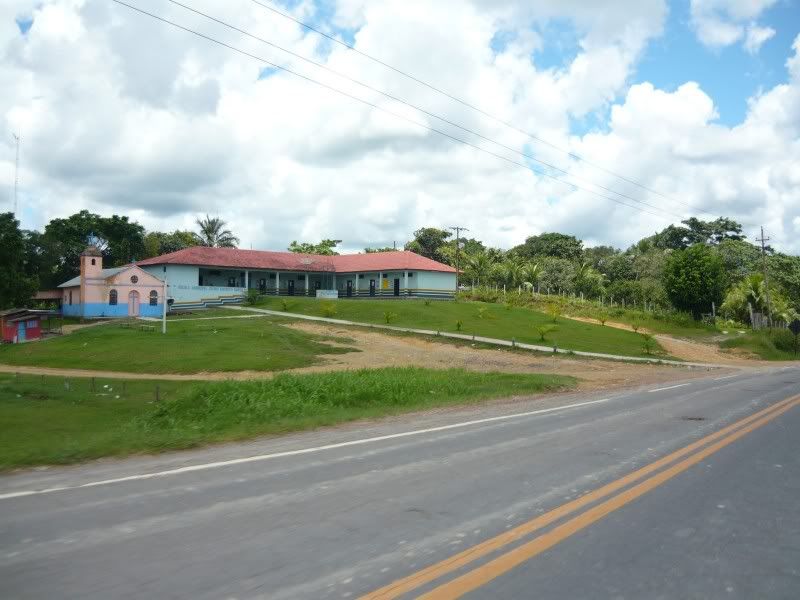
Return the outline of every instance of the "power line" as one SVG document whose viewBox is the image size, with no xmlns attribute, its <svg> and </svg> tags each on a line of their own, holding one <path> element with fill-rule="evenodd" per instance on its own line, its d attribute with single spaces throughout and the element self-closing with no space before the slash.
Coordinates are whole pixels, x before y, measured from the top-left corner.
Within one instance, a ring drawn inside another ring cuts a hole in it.
<svg viewBox="0 0 800 600">
<path fill-rule="evenodd" d="M 698 213 L 713 215 L 712 213 L 699 209 L 688 203 L 674 199 L 643 184 L 588 160 L 577 154 L 563 148 L 486 111 L 471 103 L 445 91 L 434 85 L 367 53 L 288 14 L 272 6 L 263 3 L 257 0 L 250 1 L 321 36 L 401 75 L 474 111 L 492 120 L 574 159 L 663 198 L 684 205 Z"/>
<path fill-rule="evenodd" d="M 440 135 L 458 143 L 460 143 L 522 168 L 553 179 L 571 187 L 575 190 L 580 190 L 647 214 L 661 218 L 665 218 L 663 216 L 626 203 L 614 198 L 560 179 L 541 170 L 494 152 L 435 128 L 343 91 L 283 66 L 275 63 L 197 31 L 129 4 L 121 0 L 112 0 L 113 2 L 172 26 L 256 60 L 276 69 L 296 76 L 316 85 L 362 103 L 375 109 Z"/>
<path fill-rule="evenodd" d="M 378 93 L 389 99 L 410 107 L 422 113 L 495 145 L 569 176 L 575 180 L 598 188 L 618 196 L 663 212 L 679 219 L 683 216 L 631 196 L 578 176 L 553 164 L 541 160 L 532 155 L 492 139 L 472 129 L 459 124 L 373 86 L 362 82 L 322 64 L 272 42 L 180 2 L 176 0 L 168 0 L 169 2 L 255 40 L 263 43 L 306 62 L 371 91 Z"/>
</svg>

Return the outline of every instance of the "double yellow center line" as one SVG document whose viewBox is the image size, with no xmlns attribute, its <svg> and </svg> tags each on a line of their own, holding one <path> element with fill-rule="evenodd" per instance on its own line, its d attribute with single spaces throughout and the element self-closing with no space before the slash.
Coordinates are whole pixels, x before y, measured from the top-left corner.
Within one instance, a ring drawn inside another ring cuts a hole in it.
<svg viewBox="0 0 800 600">
<path fill-rule="evenodd" d="M 550 548 L 572 535 L 655 488 L 742 437 L 766 424 L 800 403 L 799 394 L 772 405 L 680 449 L 650 464 L 499 535 L 464 550 L 446 559 L 363 596 L 362 600 L 385 600 L 397 598 L 501 549 L 591 504 L 624 490 L 548 531 L 433 589 L 420 597 L 430 600 L 456 598 L 481 586 Z"/>
</svg>

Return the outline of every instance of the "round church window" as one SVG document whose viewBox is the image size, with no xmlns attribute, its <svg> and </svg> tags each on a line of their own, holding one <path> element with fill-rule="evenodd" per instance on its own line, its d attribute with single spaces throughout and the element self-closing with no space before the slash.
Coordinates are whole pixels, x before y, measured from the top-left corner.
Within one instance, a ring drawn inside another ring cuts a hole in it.
<svg viewBox="0 0 800 600">
<path fill-rule="evenodd" d="M 131 283 L 136 284 L 138 281 L 138 276 L 134 275 L 130 277 L 130 279 Z"/>
</svg>

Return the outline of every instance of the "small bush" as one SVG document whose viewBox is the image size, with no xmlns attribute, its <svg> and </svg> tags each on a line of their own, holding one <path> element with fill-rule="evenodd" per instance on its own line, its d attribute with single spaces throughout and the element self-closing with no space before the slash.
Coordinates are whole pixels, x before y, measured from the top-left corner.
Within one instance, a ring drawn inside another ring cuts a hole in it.
<svg viewBox="0 0 800 600">
<path fill-rule="evenodd" d="M 463 324 L 462 320 L 457 320 L 456 323 L 456 328 L 459 333 L 462 329 Z"/>
<path fill-rule="evenodd" d="M 558 303 L 552 302 L 547 307 L 547 313 L 552 319 L 553 323 L 557 322 L 562 313 L 562 307 Z"/>
<path fill-rule="evenodd" d="M 259 296 L 259 291 L 256 289 L 248 289 L 245 299 L 246 304 L 252 306 L 258 303 Z"/>
<path fill-rule="evenodd" d="M 655 340 L 653 335 L 645 333 L 646 334 L 642 334 L 642 343 L 645 354 L 650 355 L 655 347 Z"/>
<path fill-rule="evenodd" d="M 331 303 L 326 303 L 321 305 L 321 312 L 324 317 L 329 318 L 334 317 L 337 313 L 337 308 L 335 304 Z"/>
<path fill-rule="evenodd" d="M 479 307 L 477 312 L 477 316 L 479 319 L 483 319 L 488 317 L 488 308 L 486 307 Z"/>
<path fill-rule="evenodd" d="M 384 320 L 386 324 L 390 324 L 394 319 L 396 319 L 398 315 L 392 312 L 388 311 L 384 311 L 383 316 Z"/>
<path fill-rule="evenodd" d="M 794 352 L 795 348 L 795 336 L 787 329 L 775 329 L 770 332 L 770 338 L 776 349 L 785 352 Z"/>
<path fill-rule="evenodd" d="M 633 331 L 638 333 L 639 330 L 641 326 L 640 322 L 638 320 L 634 320 L 632 321 L 631 322 L 631 327 Z"/>
<path fill-rule="evenodd" d="M 597 320 L 600 322 L 601 326 L 605 326 L 605 324 L 608 319 L 608 313 L 602 311 L 597 314 Z"/>
<path fill-rule="evenodd" d="M 429 299 L 425 299 L 424 301 L 424 305 L 427 306 L 431 306 L 431 300 Z"/>
<path fill-rule="evenodd" d="M 290 311 L 293 305 L 289 300 L 285 299 L 281 299 L 280 302 L 282 311 L 286 312 Z"/>
<path fill-rule="evenodd" d="M 545 341 L 546 335 L 557 330 L 557 326 L 550 324 L 545 324 L 547 325 L 537 326 L 536 330 L 539 335 L 539 341 Z"/>
</svg>

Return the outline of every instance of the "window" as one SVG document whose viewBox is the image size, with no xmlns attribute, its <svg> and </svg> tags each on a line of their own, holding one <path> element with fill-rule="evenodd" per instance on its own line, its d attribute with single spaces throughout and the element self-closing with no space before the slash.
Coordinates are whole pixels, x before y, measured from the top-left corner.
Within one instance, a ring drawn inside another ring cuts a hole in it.
<svg viewBox="0 0 800 600">
<path fill-rule="evenodd" d="M 26 327 L 29 328 L 34 328 L 38 327 L 38 322 L 35 320 L 28 320 L 26 324 Z"/>
<path fill-rule="evenodd" d="M 305 276 L 303 275 L 298 275 L 297 278 L 298 281 L 303 281 L 305 280 Z"/>
<path fill-rule="evenodd" d="M 73 294 L 71 290 L 70 289 L 68 296 L 68 304 L 71 305 L 73 304 Z"/>
<path fill-rule="evenodd" d="M 96 259 L 92 258 L 91 260 L 91 264 L 92 266 L 96 265 Z"/>
<path fill-rule="evenodd" d="M 139 280 L 137 275 L 132 275 L 130 278 L 131 283 L 134 284 L 138 283 Z"/>
<path fill-rule="evenodd" d="M 152 290 L 149 295 L 149 302 L 150 306 L 157 306 L 158 302 L 158 295 L 157 291 L 153 290 Z"/>
<path fill-rule="evenodd" d="M 276 279 L 276 275 L 275 273 L 271 273 L 270 275 L 269 273 L 269 279 L 273 280 Z"/>
<path fill-rule="evenodd" d="M 236 280 L 234 277 L 230 277 L 229 279 L 228 277 L 228 287 L 236 287 Z"/>
<path fill-rule="evenodd" d="M 410 278 L 414 276 L 414 273 L 412 272 L 408 272 L 408 277 Z"/>
<path fill-rule="evenodd" d="M 117 305 L 118 303 L 118 295 L 117 290 L 113 289 L 109 292 L 109 305 Z"/>
</svg>

